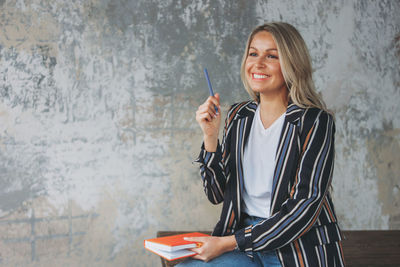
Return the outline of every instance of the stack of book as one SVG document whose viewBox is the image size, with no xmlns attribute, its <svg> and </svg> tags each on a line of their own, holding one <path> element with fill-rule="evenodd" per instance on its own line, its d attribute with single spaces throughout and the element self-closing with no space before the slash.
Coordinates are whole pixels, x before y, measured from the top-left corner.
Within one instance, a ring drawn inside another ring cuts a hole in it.
<svg viewBox="0 0 400 267">
<path fill-rule="evenodd" d="M 199 243 L 184 240 L 184 237 L 196 237 L 209 236 L 203 233 L 195 232 L 191 232 L 193 233 L 188 233 L 170 236 L 168 236 L 144 240 L 144 247 L 148 250 L 170 261 L 192 256 L 197 254 L 189 249 L 199 247 Z"/>
</svg>

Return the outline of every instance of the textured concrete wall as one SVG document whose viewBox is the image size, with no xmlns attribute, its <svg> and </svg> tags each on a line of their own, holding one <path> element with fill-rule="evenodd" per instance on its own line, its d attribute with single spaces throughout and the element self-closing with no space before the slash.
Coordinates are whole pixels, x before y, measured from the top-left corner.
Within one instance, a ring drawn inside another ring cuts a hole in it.
<svg viewBox="0 0 400 267">
<path fill-rule="evenodd" d="M 400 76 L 400 30 L 400 1 L 341 1 L 287 0 L 205 1 L 89 0 L 60 1 L 32 0 L 0 0 L 0 266 L 159 266 L 159 259 L 142 248 L 142 239 L 154 236 L 157 230 L 210 230 L 217 219 L 221 207 L 209 205 L 203 193 L 197 168 L 191 163 L 200 149 L 201 133 L 194 119 L 195 108 L 208 96 L 201 68 L 207 65 L 216 90 L 221 94 L 225 111 L 230 103 L 248 99 L 239 79 L 239 66 L 248 33 L 255 26 L 265 21 L 282 20 L 292 23 L 301 31 L 310 49 L 315 70 L 315 80 L 329 107 L 336 112 L 337 128 L 337 158 L 334 176 L 334 199 L 342 227 L 346 229 L 400 229 L 400 143 L 399 98 Z"/>
</svg>

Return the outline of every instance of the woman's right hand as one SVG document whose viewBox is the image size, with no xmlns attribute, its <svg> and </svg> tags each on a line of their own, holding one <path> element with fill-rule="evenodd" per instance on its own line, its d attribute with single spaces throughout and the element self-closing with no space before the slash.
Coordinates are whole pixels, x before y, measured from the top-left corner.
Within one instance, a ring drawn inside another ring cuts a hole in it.
<svg viewBox="0 0 400 267">
<path fill-rule="evenodd" d="M 219 129 L 221 120 L 221 116 L 220 99 L 218 93 L 213 96 L 208 97 L 206 101 L 202 105 L 201 104 L 196 112 L 196 119 L 200 126 L 202 130 L 204 138 L 204 143 L 205 149 L 209 152 L 215 152 L 218 143 L 218 139 Z M 215 107 L 218 107 L 218 112 L 216 112 Z"/>
</svg>

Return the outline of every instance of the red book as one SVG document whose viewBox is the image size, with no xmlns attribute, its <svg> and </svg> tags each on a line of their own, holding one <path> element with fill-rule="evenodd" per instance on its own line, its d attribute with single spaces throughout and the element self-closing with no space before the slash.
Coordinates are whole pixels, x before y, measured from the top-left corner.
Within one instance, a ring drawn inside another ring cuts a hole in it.
<svg viewBox="0 0 400 267">
<path fill-rule="evenodd" d="M 196 253 L 189 250 L 190 248 L 194 248 L 199 246 L 201 244 L 191 241 L 187 241 L 182 238 L 187 237 L 196 237 L 209 236 L 198 232 L 191 232 L 193 233 L 188 233 L 170 236 L 168 236 L 144 240 L 144 247 L 150 251 L 168 260 L 174 260 L 182 258 L 196 255 Z"/>
</svg>

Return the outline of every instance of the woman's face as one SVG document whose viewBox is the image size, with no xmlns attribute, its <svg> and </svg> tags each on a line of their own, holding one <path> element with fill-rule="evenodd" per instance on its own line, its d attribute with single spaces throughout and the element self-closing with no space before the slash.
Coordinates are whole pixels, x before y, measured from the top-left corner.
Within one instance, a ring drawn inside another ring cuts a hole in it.
<svg viewBox="0 0 400 267">
<path fill-rule="evenodd" d="M 283 75 L 282 73 L 276 44 L 271 34 L 265 31 L 261 31 L 254 36 L 250 44 L 250 46 L 245 64 L 245 68 L 246 78 L 251 89 L 256 93 L 264 94 L 266 95 L 279 93 L 286 92 L 286 86 Z"/>
</svg>

